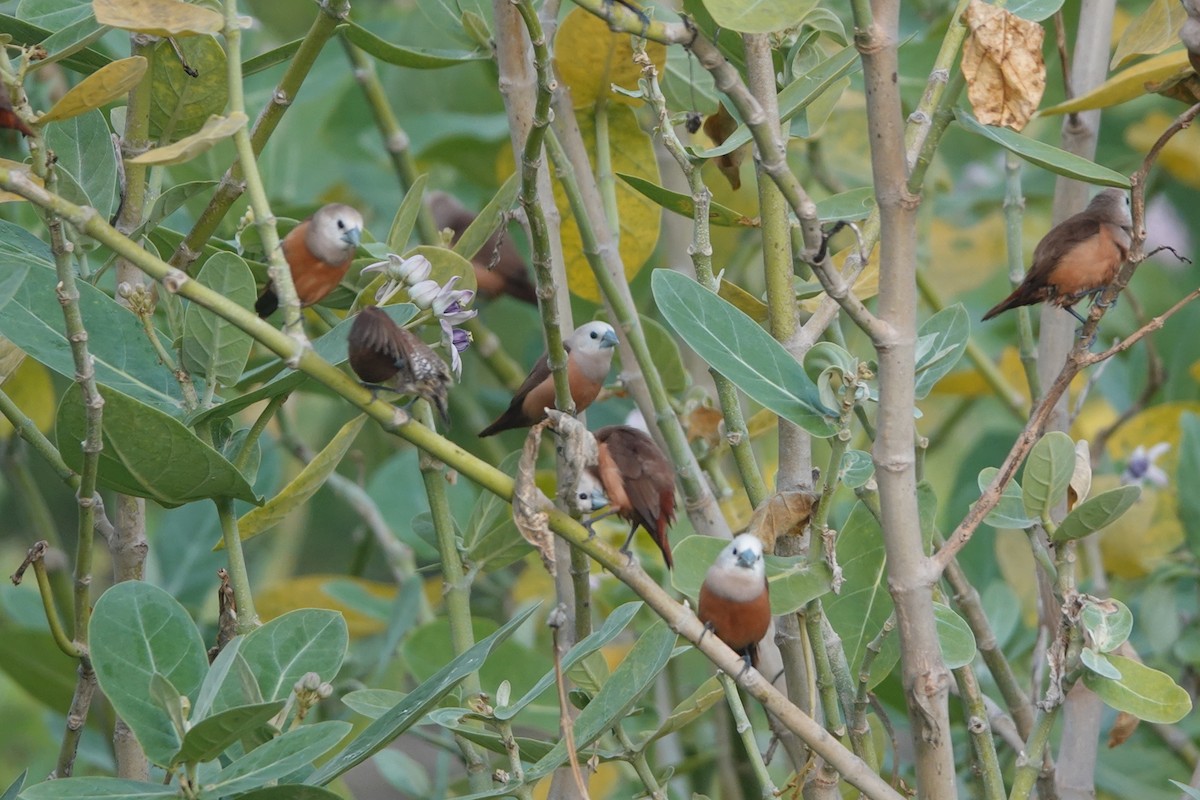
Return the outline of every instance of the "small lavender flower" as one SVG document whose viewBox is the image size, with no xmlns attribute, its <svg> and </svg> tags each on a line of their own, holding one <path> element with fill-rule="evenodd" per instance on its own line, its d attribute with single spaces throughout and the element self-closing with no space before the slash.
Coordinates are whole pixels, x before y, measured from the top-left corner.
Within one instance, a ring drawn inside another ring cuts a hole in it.
<svg viewBox="0 0 1200 800">
<path fill-rule="evenodd" d="M 1170 444 L 1166 442 L 1161 442 L 1154 445 L 1148 450 L 1140 444 L 1131 455 L 1127 463 L 1126 468 L 1121 477 L 1123 483 L 1141 485 L 1148 482 L 1159 488 L 1165 487 L 1169 481 L 1167 474 L 1159 467 L 1153 463 L 1170 449 Z"/>
<path fill-rule="evenodd" d="M 475 294 L 474 290 L 457 290 L 453 288 L 460 276 L 451 277 L 432 302 L 431 306 L 434 313 L 438 318 L 447 320 L 452 323 L 460 323 L 472 318 L 478 313 L 474 310 L 468 310 L 462 307 L 471 302 Z"/>
<path fill-rule="evenodd" d="M 471 339 L 470 334 L 465 330 L 453 327 L 450 321 L 444 318 L 439 320 L 442 332 L 442 341 L 449 353 L 451 362 L 451 369 L 457 379 L 461 378 L 462 363 L 460 353 L 468 349 Z"/>
</svg>

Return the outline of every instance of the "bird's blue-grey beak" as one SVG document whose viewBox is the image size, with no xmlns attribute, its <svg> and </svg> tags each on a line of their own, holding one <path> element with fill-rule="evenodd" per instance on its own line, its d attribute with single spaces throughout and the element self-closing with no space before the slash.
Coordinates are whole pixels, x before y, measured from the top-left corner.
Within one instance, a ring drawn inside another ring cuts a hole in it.
<svg viewBox="0 0 1200 800">
<path fill-rule="evenodd" d="M 359 247 L 362 232 L 360 228 L 354 227 L 343 232 L 342 237 L 343 241 L 355 248 Z"/>
<path fill-rule="evenodd" d="M 759 558 L 758 554 L 751 549 L 747 548 L 737 554 L 737 559 L 738 565 L 747 568 L 752 568 Z"/>
<path fill-rule="evenodd" d="M 615 347 L 618 343 L 618 339 L 614 331 L 610 329 L 605 332 L 601 339 L 600 343 L 602 348 L 610 348 Z"/>
</svg>

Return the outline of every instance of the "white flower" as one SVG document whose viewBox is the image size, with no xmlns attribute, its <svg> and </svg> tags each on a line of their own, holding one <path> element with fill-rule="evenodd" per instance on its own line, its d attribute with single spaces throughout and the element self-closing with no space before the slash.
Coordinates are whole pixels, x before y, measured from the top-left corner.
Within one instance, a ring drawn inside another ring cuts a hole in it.
<svg viewBox="0 0 1200 800">
<path fill-rule="evenodd" d="M 1140 444 L 1131 455 L 1127 463 L 1126 468 L 1121 477 L 1122 482 L 1126 484 L 1141 484 L 1148 482 L 1160 488 L 1167 486 L 1169 479 L 1168 475 L 1159 467 L 1153 463 L 1170 449 L 1170 444 L 1166 442 L 1159 442 L 1148 450 Z"/>
</svg>

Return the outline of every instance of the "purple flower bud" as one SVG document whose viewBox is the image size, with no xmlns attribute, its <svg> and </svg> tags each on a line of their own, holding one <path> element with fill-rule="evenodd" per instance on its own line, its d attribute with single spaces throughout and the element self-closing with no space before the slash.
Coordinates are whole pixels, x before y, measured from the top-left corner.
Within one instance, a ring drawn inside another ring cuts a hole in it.
<svg viewBox="0 0 1200 800">
<path fill-rule="evenodd" d="M 471 342 L 471 336 L 466 330 L 458 328 L 452 328 L 451 335 L 451 342 L 456 351 L 460 353 L 465 351 L 469 346 Z"/>
</svg>

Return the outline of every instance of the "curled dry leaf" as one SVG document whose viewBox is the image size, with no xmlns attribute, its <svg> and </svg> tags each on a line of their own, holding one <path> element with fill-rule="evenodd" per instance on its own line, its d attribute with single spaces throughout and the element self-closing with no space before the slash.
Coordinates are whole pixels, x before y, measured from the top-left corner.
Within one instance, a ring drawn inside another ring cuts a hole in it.
<svg viewBox="0 0 1200 800">
<path fill-rule="evenodd" d="M 556 566 L 553 544 L 553 535 L 549 529 L 547 509 L 551 503 L 536 485 L 536 462 L 542 434 L 551 421 L 547 420 L 532 427 L 525 441 L 515 478 L 512 502 L 513 521 L 521 534 L 539 553 L 547 570 L 552 576 L 556 574 Z"/>
<path fill-rule="evenodd" d="M 1092 473 L 1090 459 L 1090 446 L 1086 440 L 1081 439 L 1075 443 L 1075 461 L 1073 474 L 1068 486 L 1067 495 L 1067 511 L 1071 510 L 1080 502 L 1086 499 L 1090 490 Z"/>
<path fill-rule="evenodd" d="M 1037 23 L 1022 19 L 1002 8 L 988 5 L 980 0 L 972 0 L 964 16 L 969 32 L 964 48 L 961 63 L 968 89 L 968 97 L 975 115 L 983 124 L 1003 126 L 1020 132 L 1038 107 L 1045 88 L 1045 67 L 1042 56 L 1044 29 Z"/>
<path fill-rule="evenodd" d="M 560 497 L 565 486 L 572 495 L 585 468 L 598 464 L 598 446 L 595 438 L 582 422 L 567 413 L 548 408 L 547 412 L 550 425 L 558 435 L 557 450 L 560 456 L 559 465 Z"/>
<path fill-rule="evenodd" d="M 1110 749 L 1117 747 L 1124 743 L 1135 731 L 1140 721 L 1139 718 L 1125 711 L 1118 712 L 1118 714 L 1110 730 L 1107 745 Z"/>
<path fill-rule="evenodd" d="M 717 447 L 720 442 L 720 427 L 724 419 L 723 415 L 720 410 L 708 406 L 698 405 L 687 414 L 685 421 L 686 434 L 689 441 L 701 440 L 707 443 L 709 447 Z"/>
<path fill-rule="evenodd" d="M 721 145 L 737 129 L 738 124 L 728 112 L 722 104 L 716 113 L 708 117 L 703 124 L 703 130 L 712 140 L 715 146 Z M 746 144 L 730 152 L 716 158 L 717 168 L 728 180 L 732 189 L 736 191 L 741 187 L 740 166 L 750 145 Z"/>
<path fill-rule="evenodd" d="M 765 552 L 773 552 L 776 539 L 780 536 L 793 535 L 802 535 L 811 517 L 814 506 L 819 496 L 811 492 L 796 490 L 790 490 L 777 493 L 764 501 L 755 509 L 747 530 L 762 540 Z"/>
<path fill-rule="evenodd" d="M 176 0 L 92 0 L 93 12 L 98 23 L 126 30 L 162 37 L 221 33 L 224 27 L 224 20 L 221 14 L 209 8 Z"/>
</svg>

